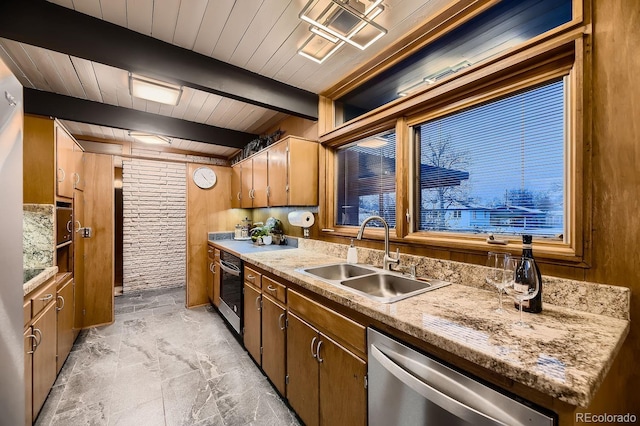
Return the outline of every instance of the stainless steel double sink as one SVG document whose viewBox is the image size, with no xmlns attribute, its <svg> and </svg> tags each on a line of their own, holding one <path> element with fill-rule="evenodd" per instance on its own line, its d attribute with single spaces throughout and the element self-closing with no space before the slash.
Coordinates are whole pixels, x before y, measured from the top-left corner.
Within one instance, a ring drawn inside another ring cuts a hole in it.
<svg viewBox="0 0 640 426">
<path fill-rule="evenodd" d="M 410 278 L 394 271 L 387 271 L 367 265 L 342 263 L 314 267 L 297 269 L 297 271 L 314 277 L 328 283 L 351 291 L 382 303 L 391 303 L 429 291 L 449 285 L 449 282 L 432 279 L 420 280 Z"/>
</svg>

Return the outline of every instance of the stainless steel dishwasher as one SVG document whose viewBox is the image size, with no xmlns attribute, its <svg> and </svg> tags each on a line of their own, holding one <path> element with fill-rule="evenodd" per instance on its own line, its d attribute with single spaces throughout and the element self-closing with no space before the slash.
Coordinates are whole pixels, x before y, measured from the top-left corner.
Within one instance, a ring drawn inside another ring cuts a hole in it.
<svg viewBox="0 0 640 426">
<path fill-rule="evenodd" d="M 485 425 L 526 425 L 530 426 L 543 425 L 547 426 L 555 424 L 555 416 L 545 414 L 489 387 L 373 329 L 368 328 L 368 426 L 431 425 L 445 425 L 449 426 L 466 425 L 480 426 Z"/>
</svg>

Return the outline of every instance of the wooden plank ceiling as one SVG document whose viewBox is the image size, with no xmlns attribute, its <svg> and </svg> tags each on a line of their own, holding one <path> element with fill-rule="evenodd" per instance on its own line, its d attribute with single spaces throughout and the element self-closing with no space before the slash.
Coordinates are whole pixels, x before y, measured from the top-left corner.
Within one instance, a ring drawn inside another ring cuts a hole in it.
<svg viewBox="0 0 640 426">
<path fill-rule="evenodd" d="M 363 64 L 434 13 L 450 4 L 451 0 L 388 0 L 384 1 L 385 11 L 375 20 L 390 31 L 365 52 L 347 45 L 323 64 L 317 64 L 297 54 L 297 49 L 309 35 L 309 26 L 297 18 L 306 0 L 106 0 L 50 0 L 50 2 L 233 65 L 310 92 L 321 93 L 347 76 L 351 70 Z M 283 113 L 185 86 L 180 104 L 174 107 L 130 97 L 128 86 L 127 71 L 92 61 L 6 39 L 0 39 L 0 55 L 26 87 L 190 121 L 250 133 L 261 134 L 289 115 Z M 76 134 L 111 139 L 127 138 L 122 130 L 79 123 L 67 123 Z M 233 155 L 236 150 L 221 146 L 214 148 L 197 142 L 182 141 L 181 145 L 197 151 L 214 155 Z"/>
</svg>

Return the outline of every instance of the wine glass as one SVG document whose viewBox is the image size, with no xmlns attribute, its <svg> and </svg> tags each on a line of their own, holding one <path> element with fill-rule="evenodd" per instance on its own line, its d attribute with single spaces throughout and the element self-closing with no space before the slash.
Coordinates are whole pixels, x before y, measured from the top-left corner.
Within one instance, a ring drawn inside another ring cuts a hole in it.
<svg viewBox="0 0 640 426">
<path fill-rule="evenodd" d="M 486 282 L 494 286 L 498 289 L 499 301 L 499 306 L 494 312 L 502 313 L 506 312 L 504 308 L 503 310 L 502 295 L 504 291 L 504 287 L 508 280 L 505 268 L 510 257 L 510 255 L 506 253 L 492 252 L 488 252 L 486 266 L 490 268 L 487 274 Z"/>
<path fill-rule="evenodd" d="M 514 324 L 522 328 L 531 328 L 531 326 L 523 321 L 522 308 L 524 302 L 534 298 L 538 293 L 540 289 L 540 284 L 537 273 L 537 267 L 533 259 L 522 257 L 510 257 L 506 263 L 505 269 L 507 281 L 504 288 L 505 292 L 515 300 L 519 305 L 520 317 L 519 321 Z"/>
</svg>

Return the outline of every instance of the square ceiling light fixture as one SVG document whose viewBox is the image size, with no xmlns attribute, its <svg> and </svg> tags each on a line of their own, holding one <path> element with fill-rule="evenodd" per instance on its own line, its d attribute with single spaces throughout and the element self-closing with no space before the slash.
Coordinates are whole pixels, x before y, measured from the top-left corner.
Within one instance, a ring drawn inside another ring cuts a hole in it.
<svg viewBox="0 0 640 426">
<path fill-rule="evenodd" d="M 309 30 L 312 34 L 303 44 L 298 51 L 298 53 L 316 62 L 321 63 L 346 43 L 363 50 L 387 33 L 386 29 L 372 20 L 384 10 L 381 0 L 365 0 L 368 5 L 358 0 L 309 0 L 299 15 L 300 19 L 311 24 Z"/>
<path fill-rule="evenodd" d="M 129 131 L 129 136 L 141 142 L 149 144 L 162 145 L 171 145 L 171 139 L 167 137 L 145 132 Z"/>
<path fill-rule="evenodd" d="M 129 84 L 130 94 L 135 97 L 169 105 L 177 105 L 180 99 L 183 90 L 182 86 L 176 85 L 130 73 L 129 74 Z"/>
</svg>

